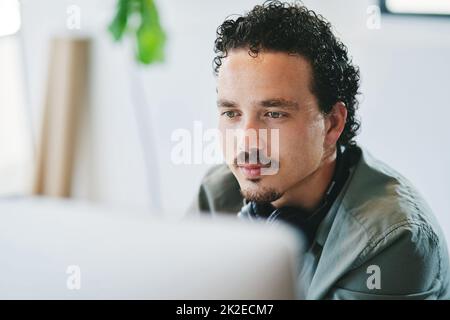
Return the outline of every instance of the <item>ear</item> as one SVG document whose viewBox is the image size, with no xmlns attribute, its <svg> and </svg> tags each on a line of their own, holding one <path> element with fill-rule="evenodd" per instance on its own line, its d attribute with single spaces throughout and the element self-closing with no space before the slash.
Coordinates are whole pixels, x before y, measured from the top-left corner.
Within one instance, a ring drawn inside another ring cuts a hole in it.
<svg viewBox="0 0 450 320">
<path fill-rule="evenodd" d="M 333 105 L 331 111 L 327 114 L 325 119 L 326 123 L 326 132 L 324 144 L 327 146 L 335 145 L 343 131 L 345 127 L 347 116 L 347 111 L 346 107 L 344 103 L 339 101 Z"/>
</svg>

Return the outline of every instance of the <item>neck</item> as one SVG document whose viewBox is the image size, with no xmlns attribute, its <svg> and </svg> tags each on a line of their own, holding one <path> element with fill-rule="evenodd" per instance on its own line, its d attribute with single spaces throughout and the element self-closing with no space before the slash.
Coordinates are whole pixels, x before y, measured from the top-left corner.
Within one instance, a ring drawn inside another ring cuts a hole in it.
<svg viewBox="0 0 450 320">
<path fill-rule="evenodd" d="M 319 206 L 321 201 L 325 194 L 334 174 L 336 163 L 336 148 L 332 148 L 334 149 L 324 154 L 321 165 L 317 169 L 304 179 L 285 192 L 282 197 L 271 203 L 277 208 L 285 206 L 289 206 L 302 208 L 308 212 L 312 212 Z"/>
</svg>

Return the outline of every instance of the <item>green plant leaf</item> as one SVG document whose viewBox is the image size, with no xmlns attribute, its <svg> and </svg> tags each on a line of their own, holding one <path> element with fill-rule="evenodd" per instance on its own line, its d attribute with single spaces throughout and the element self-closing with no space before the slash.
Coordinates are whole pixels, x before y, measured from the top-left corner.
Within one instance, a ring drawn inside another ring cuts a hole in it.
<svg viewBox="0 0 450 320">
<path fill-rule="evenodd" d="M 118 0 L 116 14 L 113 20 L 110 24 L 108 28 L 113 37 L 116 41 L 120 41 L 129 27 L 130 17 L 136 14 L 140 17 L 139 26 L 134 30 L 130 30 L 135 33 L 136 53 L 136 59 L 143 64 L 149 64 L 164 60 L 164 48 L 166 36 L 160 24 L 158 13 L 157 9 L 153 0 Z"/>
<path fill-rule="evenodd" d="M 129 1 L 127 0 L 119 0 L 117 4 L 117 11 L 115 16 L 113 20 L 110 24 L 108 28 L 108 29 L 112 35 L 115 41 L 117 41 L 121 40 L 127 25 L 129 10 Z"/>
<path fill-rule="evenodd" d="M 153 0 L 142 0 L 140 11 L 141 17 L 141 23 L 136 33 L 137 49 L 137 57 L 139 61 L 145 64 L 150 64 L 159 61 L 163 61 L 164 57 L 164 46 L 166 38 L 165 34 L 161 27 L 157 10 Z"/>
</svg>

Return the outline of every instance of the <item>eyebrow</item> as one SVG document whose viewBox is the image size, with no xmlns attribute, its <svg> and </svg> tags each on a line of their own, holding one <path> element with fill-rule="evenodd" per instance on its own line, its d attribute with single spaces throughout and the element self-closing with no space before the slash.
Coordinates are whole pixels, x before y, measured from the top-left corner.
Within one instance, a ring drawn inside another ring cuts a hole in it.
<svg viewBox="0 0 450 320">
<path fill-rule="evenodd" d="M 220 108 L 230 108 L 237 107 L 237 104 L 235 102 L 223 99 L 221 99 L 217 101 L 217 107 Z"/>
<path fill-rule="evenodd" d="M 281 98 L 276 98 L 274 99 L 270 99 L 257 102 L 254 104 L 267 108 L 276 108 L 293 109 L 298 110 L 299 106 L 298 102 Z M 219 99 L 217 103 L 218 108 L 234 108 L 238 106 L 238 104 L 232 101 L 224 99 Z"/>
<path fill-rule="evenodd" d="M 298 109 L 299 105 L 296 101 L 289 100 L 281 98 L 276 98 L 278 99 L 272 99 L 261 101 L 259 104 L 264 107 L 268 108 L 269 107 L 283 108 L 290 109 Z"/>
</svg>

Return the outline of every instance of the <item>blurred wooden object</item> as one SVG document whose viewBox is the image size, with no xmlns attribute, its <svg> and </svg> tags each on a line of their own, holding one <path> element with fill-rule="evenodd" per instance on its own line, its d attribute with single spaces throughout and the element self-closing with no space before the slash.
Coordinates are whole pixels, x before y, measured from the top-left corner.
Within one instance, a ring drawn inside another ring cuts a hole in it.
<svg viewBox="0 0 450 320">
<path fill-rule="evenodd" d="M 86 102 L 87 92 L 89 39 L 63 38 L 61 39 L 53 39 L 51 43 L 50 58 L 44 110 L 40 140 L 38 146 L 36 167 L 33 186 L 33 194 L 42 195 L 56 197 L 70 197 L 71 191 L 77 122 L 81 108 Z"/>
</svg>

